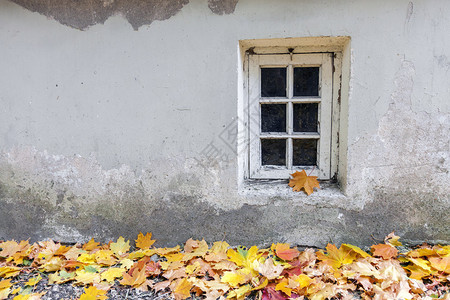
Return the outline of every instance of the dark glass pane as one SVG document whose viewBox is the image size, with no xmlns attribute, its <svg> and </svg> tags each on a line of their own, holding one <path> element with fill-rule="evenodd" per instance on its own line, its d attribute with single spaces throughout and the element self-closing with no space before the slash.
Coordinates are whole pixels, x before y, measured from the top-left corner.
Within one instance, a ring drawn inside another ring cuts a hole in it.
<svg viewBox="0 0 450 300">
<path fill-rule="evenodd" d="M 317 140 L 309 139 L 293 139 L 293 166 L 313 166 L 317 164 Z"/>
<path fill-rule="evenodd" d="M 261 104 L 261 132 L 286 132 L 286 104 Z"/>
<path fill-rule="evenodd" d="M 261 68 L 261 97 L 286 97 L 286 68 Z"/>
<path fill-rule="evenodd" d="M 286 165 L 286 139 L 261 139 L 261 149 L 262 165 Z"/>
<path fill-rule="evenodd" d="M 293 106 L 294 114 L 293 118 L 294 122 L 293 126 L 294 132 L 318 132 L 318 103 L 303 103 L 301 104 L 294 104 Z"/>
<path fill-rule="evenodd" d="M 294 96 L 319 96 L 319 67 L 298 67 L 294 69 Z"/>
</svg>

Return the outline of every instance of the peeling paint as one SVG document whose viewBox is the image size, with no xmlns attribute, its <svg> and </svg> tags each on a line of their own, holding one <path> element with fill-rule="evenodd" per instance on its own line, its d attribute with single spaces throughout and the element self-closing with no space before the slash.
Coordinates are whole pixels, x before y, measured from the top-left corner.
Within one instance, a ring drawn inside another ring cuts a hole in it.
<svg viewBox="0 0 450 300">
<path fill-rule="evenodd" d="M 219 15 L 228 14 L 232 14 L 235 10 L 235 8 L 239 0 L 208 0 L 208 6 L 211 10 L 214 13 Z"/>
<path fill-rule="evenodd" d="M 95 24 L 103 24 L 109 17 L 119 14 L 126 18 L 136 31 L 143 25 L 150 25 L 152 22 L 165 20 L 177 14 L 185 5 L 189 3 L 189 0 L 92 0 L 83 0 L 79 1 L 73 0 L 9 0 L 31 11 L 40 13 L 63 24 L 77 29 L 84 30 Z M 226 14 L 230 14 L 234 12 L 238 0 L 208 0 L 208 6 L 213 13 L 221 15 Z"/>
<path fill-rule="evenodd" d="M 388 111 L 379 121 L 379 127 L 376 135 L 363 137 L 354 143 L 351 154 L 357 162 L 364 158 L 364 166 L 349 166 L 354 171 L 353 178 L 349 183 L 354 194 L 370 194 L 373 189 L 388 191 L 395 191 L 404 190 L 408 192 L 418 193 L 428 191 L 432 192 L 438 197 L 448 198 L 450 194 L 450 188 L 448 184 L 450 177 L 450 141 L 447 137 L 450 130 L 450 114 L 443 113 L 431 114 L 424 112 L 416 112 L 412 110 L 411 96 L 413 91 L 416 74 L 414 64 L 410 61 L 403 60 L 395 77 L 394 86 Z"/>
<path fill-rule="evenodd" d="M 99 23 L 103 24 L 110 16 L 120 14 L 125 17 L 135 30 L 144 25 L 148 25 L 157 20 L 165 20 L 175 15 L 182 9 L 184 5 L 188 4 L 189 0 L 124 0 L 83 0 L 79 1 L 71 0 L 10 0 L 13 2 L 31 11 L 39 13 L 54 19 L 62 24 L 78 29 L 84 30 L 91 26 Z"/>
</svg>

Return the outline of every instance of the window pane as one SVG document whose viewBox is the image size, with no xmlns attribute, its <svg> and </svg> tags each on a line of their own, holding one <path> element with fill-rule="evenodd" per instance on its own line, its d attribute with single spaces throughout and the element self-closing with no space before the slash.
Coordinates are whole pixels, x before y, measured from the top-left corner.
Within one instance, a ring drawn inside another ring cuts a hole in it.
<svg viewBox="0 0 450 300">
<path fill-rule="evenodd" d="M 309 139 L 293 139 L 293 166 L 315 166 L 317 163 L 317 140 Z"/>
<path fill-rule="evenodd" d="M 294 96 L 319 96 L 319 67 L 295 67 L 294 70 Z"/>
<path fill-rule="evenodd" d="M 261 97 L 286 97 L 286 80 L 287 68 L 261 68 Z"/>
<path fill-rule="evenodd" d="M 293 126 L 294 132 L 318 132 L 318 103 L 304 103 L 300 104 L 293 104 L 294 114 L 293 118 L 294 122 Z"/>
<path fill-rule="evenodd" d="M 261 104 L 261 132 L 286 132 L 286 104 Z"/>
<path fill-rule="evenodd" d="M 261 139 L 261 151 L 262 165 L 286 165 L 286 139 Z"/>
</svg>

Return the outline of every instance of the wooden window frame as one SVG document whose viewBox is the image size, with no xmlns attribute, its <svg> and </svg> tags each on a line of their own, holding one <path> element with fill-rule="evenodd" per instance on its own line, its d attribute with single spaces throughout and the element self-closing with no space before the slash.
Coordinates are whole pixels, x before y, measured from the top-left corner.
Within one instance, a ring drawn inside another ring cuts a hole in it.
<svg viewBox="0 0 450 300">
<path fill-rule="evenodd" d="M 339 111 L 337 95 L 340 84 L 340 53 L 322 52 L 320 53 L 265 53 L 261 54 L 247 53 L 245 57 L 244 66 L 245 75 L 244 80 L 244 89 L 247 102 L 245 106 L 246 111 L 245 115 L 247 127 L 248 152 L 246 161 L 247 165 L 245 175 L 245 179 L 288 179 L 290 174 L 298 170 L 305 169 L 307 173 L 325 180 L 331 179 L 337 173 Z M 261 98 L 260 71 L 262 67 L 287 67 L 287 97 L 279 98 Z M 298 66 L 307 67 L 320 67 L 320 84 L 318 97 L 293 97 L 293 68 Z M 287 103 L 287 133 L 261 133 L 261 124 L 260 105 L 266 103 Z M 318 122 L 319 128 L 317 133 L 293 133 L 293 103 L 319 103 L 319 111 Z M 261 166 L 261 138 L 287 138 L 287 167 L 281 166 Z M 318 138 L 318 153 L 317 157 L 318 163 L 316 167 L 306 166 L 292 166 L 293 149 L 292 144 L 292 138 Z"/>
</svg>

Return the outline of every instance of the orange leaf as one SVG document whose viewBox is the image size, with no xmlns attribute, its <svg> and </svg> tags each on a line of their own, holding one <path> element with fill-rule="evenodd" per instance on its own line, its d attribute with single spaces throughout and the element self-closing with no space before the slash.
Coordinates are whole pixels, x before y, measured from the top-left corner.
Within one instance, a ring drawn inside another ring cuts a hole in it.
<svg viewBox="0 0 450 300">
<path fill-rule="evenodd" d="M 398 250 L 394 247 L 388 244 L 380 244 L 376 245 L 373 245 L 372 248 L 372 252 L 374 256 L 378 256 L 383 258 L 384 259 L 390 259 L 397 256 L 398 252 Z"/>
<path fill-rule="evenodd" d="M 277 243 L 275 247 L 275 252 L 278 257 L 284 260 L 289 261 L 299 256 L 300 252 L 295 248 L 290 248 L 290 245 L 288 244 Z"/>
<path fill-rule="evenodd" d="M 295 173 L 291 174 L 289 174 L 293 177 L 289 182 L 289 187 L 293 187 L 293 191 L 299 192 L 302 189 L 309 195 L 313 193 L 313 187 L 320 188 L 319 182 L 317 180 L 317 176 L 307 176 L 307 175 L 304 169 L 300 172 L 296 171 Z"/>
<path fill-rule="evenodd" d="M 450 274 L 450 256 L 445 257 L 441 258 L 437 257 L 430 257 L 429 260 L 431 264 L 432 267 L 440 271 Z"/>
<path fill-rule="evenodd" d="M 100 244 L 101 243 L 95 242 L 94 238 L 93 237 L 90 241 L 82 246 L 82 249 L 87 251 L 91 251 L 97 248 Z"/>
<path fill-rule="evenodd" d="M 140 232 L 136 241 L 136 247 L 140 249 L 147 249 L 154 244 L 155 240 L 153 240 L 151 239 L 152 235 L 151 233 L 147 233 L 145 236 Z"/>
<path fill-rule="evenodd" d="M 119 284 L 132 286 L 136 288 L 140 286 L 146 281 L 145 268 L 140 269 L 142 270 L 136 269 L 134 269 L 134 270 L 131 277 L 128 273 L 123 273 L 123 279 L 119 282 L 121 283 Z"/>
</svg>

